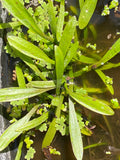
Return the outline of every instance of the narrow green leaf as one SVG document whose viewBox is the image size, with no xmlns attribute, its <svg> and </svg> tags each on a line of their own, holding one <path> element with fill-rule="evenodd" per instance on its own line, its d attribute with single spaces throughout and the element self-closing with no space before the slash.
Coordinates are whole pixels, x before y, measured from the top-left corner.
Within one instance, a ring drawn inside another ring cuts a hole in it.
<svg viewBox="0 0 120 160">
<path fill-rule="evenodd" d="M 35 112 L 39 106 L 40 105 L 36 105 L 36 107 L 35 105 L 33 109 L 32 107 L 32 110 L 25 116 L 8 127 L 2 135 L 1 134 L 0 141 L 0 151 L 4 150 L 13 140 L 19 136 L 22 132 L 16 132 L 16 130 L 20 127 L 24 125 L 22 124 L 26 124 L 29 120 L 31 117 Z"/>
<path fill-rule="evenodd" d="M 99 76 L 106 86 L 112 95 L 114 94 L 114 90 L 112 84 L 110 83 L 114 83 L 107 80 L 109 78 L 110 80 L 110 77 L 106 78 L 108 77 L 99 69 L 96 69 L 95 71 Z M 107 83 L 107 81 L 108 81 L 108 82 Z"/>
<path fill-rule="evenodd" d="M 103 143 L 97 142 L 99 143 L 89 145 L 84 147 L 84 150 L 87 149 L 96 147 L 104 145 L 109 145 L 105 143 Z"/>
<path fill-rule="evenodd" d="M 93 14 L 96 7 L 97 1 L 98 0 L 85 0 L 84 4 L 82 8 L 79 16 L 79 21 L 78 19 L 79 23 L 79 27 L 80 29 L 84 29 L 88 24 Z"/>
<path fill-rule="evenodd" d="M 64 70 L 64 59 L 63 54 L 61 50 L 58 46 L 55 46 L 55 61 L 56 65 L 55 63 L 56 70 L 57 84 L 56 89 L 56 93 L 59 94 L 60 93 L 60 89 L 62 82 Z"/>
<path fill-rule="evenodd" d="M 14 28 L 23 24 L 19 22 L 10 22 L 8 23 L 0 23 L 0 29 L 10 28 Z"/>
<path fill-rule="evenodd" d="M 40 89 L 47 88 L 55 88 L 56 87 L 55 82 L 51 80 L 52 81 L 30 81 L 27 85 L 27 87 L 36 88 L 42 88 Z"/>
<path fill-rule="evenodd" d="M 92 64 L 96 62 L 97 61 L 93 58 L 82 55 L 81 55 L 79 60 L 77 61 L 87 64 Z"/>
<path fill-rule="evenodd" d="M 56 33 L 57 21 L 56 15 L 55 8 L 53 4 L 53 1 L 52 0 L 48 0 L 48 12 L 50 24 L 52 33 L 53 33 L 54 37 L 56 37 Z"/>
<path fill-rule="evenodd" d="M 17 78 L 18 86 L 21 88 L 26 88 L 26 85 L 25 80 L 21 66 L 18 64 L 16 64 L 15 69 Z M 28 103 L 28 98 L 27 99 L 26 97 L 25 102 Z"/>
<path fill-rule="evenodd" d="M 44 34 L 40 29 L 35 21 L 32 16 L 23 5 L 19 0 L 9 0 L 11 1 L 5 0 L 1 0 L 2 3 L 5 8 L 7 8 L 8 11 L 15 17 L 23 24 L 27 27 L 34 32 L 38 34 L 42 37 L 44 37 L 44 38 L 52 41 L 52 39 Z"/>
<path fill-rule="evenodd" d="M 49 63 L 54 64 L 54 61 L 47 56 L 42 50 L 33 44 L 29 42 L 22 38 L 15 36 L 8 36 L 8 41 L 10 45 L 16 49 L 29 57 L 36 59 L 38 59 Z"/>
<path fill-rule="evenodd" d="M 22 134 L 20 140 L 19 145 L 17 150 L 17 154 L 16 155 L 15 160 L 20 160 L 21 159 L 22 149 L 24 141 L 25 136 L 26 135 Z"/>
<path fill-rule="evenodd" d="M 33 62 L 31 58 L 28 57 L 26 61 L 24 57 L 24 59 L 20 58 L 35 72 L 36 75 L 40 77 L 43 81 L 46 81 L 47 79 L 45 77 L 42 73 Z M 20 56 L 21 58 L 21 55 Z M 24 56 L 24 55 L 23 54 L 23 56 Z"/>
<path fill-rule="evenodd" d="M 27 65 L 34 71 L 36 75 L 40 77 L 42 80 L 46 81 L 47 80 L 42 73 L 37 67 L 34 63 L 32 59 L 29 57 L 23 54 L 17 50 L 13 48 L 13 49 L 15 52 L 13 53 L 17 56 L 15 57 L 18 57 L 24 61 L 25 64 L 26 62 L 26 66 Z"/>
<path fill-rule="evenodd" d="M 112 46 L 107 52 L 100 60 L 100 61 L 97 62 L 93 65 L 96 66 L 96 68 L 102 65 L 103 65 L 115 56 L 120 52 L 120 37 Z"/>
<path fill-rule="evenodd" d="M 21 68 L 19 64 L 18 63 L 15 67 L 17 78 L 18 83 L 19 87 L 24 88 L 26 88 L 25 79 Z"/>
<path fill-rule="evenodd" d="M 61 95 L 59 97 L 59 104 L 56 109 L 56 113 L 55 116 L 57 117 L 55 119 L 54 117 L 51 123 L 50 124 L 49 128 L 43 140 L 42 147 L 42 149 L 47 147 L 48 145 L 49 147 L 56 133 L 56 126 L 55 128 L 56 123 L 56 119 L 57 118 L 59 118 L 61 113 L 61 106 L 63 102 L 64 97 Z"/>
<path fill-rule="evenodd" d="M 63 0 L 61 0 L 60 7 L 59 17 L 58 18 L 57 25 L 56 36 L 59 43 L 60 40 L 62 35 L 64 22 L 64 16 L 65 12 L 64 14 L 65 8 L 65 1 Z"/>
<path fill-rule="evenodd" d="M 71 92 L 68 88 L 67 90 L 68 92 L 73 99 L 80 104 L 88 109 L 100 114 L 107 115 L 113 115 L 114 113 L 114 112 L 108 105 L 97 99 L 91 97 L 87 95 L 85 95 L 78 93 Z"/>
<path fill-rule="evenodd" d="M 31 88 L 24 88 L 14 87 L 10 87 L 12 88 L 8 88 L 0 89 L 0 102 L 8 102 L 22 99 L 29 98 L 33 97 L 40 94 L 52 89 L 54 88 L 41 89 Z"/>
<path fill-rule="evenodd" d="M 80 10 L 81 10 L 84 4 L 84 0 L 79 0 L 79 2 Z"/>
<path fill-rule="evenodd" d="M 82 160 L 83 154 L 83 146 L 81 134 L 80 129 L 76 115 L 75 109 L 74 108 L 74 104 L 70 98 L 69 99 L 69 123 L 70 137 L 73 151 L 75 156 L 77 160 Z"/>
<path fill-rule="evenodd" d="M 118 63 L 113 63 L 109 62 L 107 63 L 99 68 L 101 69 L 99 70 L 107 70 L 113 68 L 119 67 L 120 66 L 120 62 Z"/>
<path fill-rule="evenodd" d="M 72 17 L 66 25 L 64 30 L 60 41 L 60 45 L 59 45 L 61 49 L 62 53 L 63 51 L 64 58 L 66 56 L 66 52 L 67 52 L 69 48 L 73 37 L 75 32 L 76 26 L 77 25 L 76 18 L 74 17 Z"/>
<path fill-rule="evenodd" d="M 70 62 L 72 59 L 74 55 L 75 57 L 76 51 L 77 53 L 78 45 L 79 45 L 77 41 L 76 44 L 75 42 L 69 50 L 64 60 L 64 68 L 66 68 L 66 67 Z"/>
<path fill-rule="evenodd" d="M 89 28 L 91 31 L 94 38 L 95 40 L 97 37 L 97 32 L 95 27 L 92 23 L 91 25 L 90 23 Z"/>
<path fill-rule="evenodd" d="M 32 120 L 31 120 L 25 124 L 19 127 L 16 131 L 17 132 L 22 132 L 27 131 L 34 128 L 38 126 L 48 119 L 49 115 L 48 111 L 47 113 L 44 113 L 39 117 Z"/>
</svg>

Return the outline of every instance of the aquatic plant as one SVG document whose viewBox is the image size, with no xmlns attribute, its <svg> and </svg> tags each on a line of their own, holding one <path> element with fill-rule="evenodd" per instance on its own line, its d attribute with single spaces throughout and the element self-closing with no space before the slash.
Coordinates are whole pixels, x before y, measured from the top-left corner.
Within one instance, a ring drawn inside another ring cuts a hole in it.
<svg viewBox="0 0 120 160">
<path fill-rule="evenodd" d="M 104 74 L 103 71 L 104 70 L 119 66 L 120 64 L 114 64 L 109 62 L 120 50 L 120 40 L 119 38 L 103 57 L 95 51 L 89 50 L 87 47 L 81 46 L 80 40 L 77 31 L 78 25 L 80 30 L 85 29 L 89 23 L 90 19 L 94 12 L 98 0 L 85 0 L 79 0 L 80 8 L 81 9 L 78 21 L 75 16 L 70 16 L 65 10 L 65 0 L 55 0 L 57 1 L 48 0 L 48 2 L 41 0 L 34 5 L 33 1 L 11 0 L 12 1 L 5 0 L 1 0 L 4 7 L 13 15 L 12 22 L 0 24 L 0 29 L 9 28 L 13 28 L 7 35 L 7 44 L 5 48 L 6 50 L 12 57 L 23 60 L 16 64 L 15 68 L 18 87 L 12 87 L 0 89 L 0 102 L 10 102 L 13 107 L 11 111 L 10 116 L 14 118 L 14 123 L 10 125 L 0 137 L 0 151 L 4 150 L 11 142 L 21 135 L 21 139 L 19 145 L 16 160 L 20 160 L 23 143 L 24 141 L 27 145 L 28 151 L 25 157 L 28 160 L 34 157 L 35 150 L 31 147 L 32 141 L 29 137 L 33 134 L 32 129 L 37 129 L 41 131 L 46 131 L 46 132 L 42 145 L 43 150 L 50 146 L 57 131 L 59 131 L 63 135 L 70 134 L 71 143 L 74 154 L 77 160 L 82 160 L 83 154 L 83 144 L 81 134 L 91 135 L 90 131 L 86 129 L 87 122 L 84 122 L 82 116 L 82 111 L 83 107 L 100 114 L 107 115 L 113 115 L 114 113 L 109 102 L 109 105 L 102 101 L 89 95 L 92 92 L 96 92 L 97 89 L 102 92 L 101 88 L 88 88 L 84 86 L 79 87 L 74 83 L 74 79 L 88 73 L 92 70 L 96 72 L 105 84 L 107 90 L 114 94 L 114 91 L 112 85 L 112 79 Z M 79 69 L 75 72 L 72 64 L 79 64 Z M 24 116 L 21 114 L 25 111 L 29 112 Z M 81 105 L 79 107 L 75 107 L 76 103 Z M 56 150 L 51 153 L 57 152 L 59 154 Z M 36 97 L 35 98 L 31 100 L 32 97 Z"/>
</svg>

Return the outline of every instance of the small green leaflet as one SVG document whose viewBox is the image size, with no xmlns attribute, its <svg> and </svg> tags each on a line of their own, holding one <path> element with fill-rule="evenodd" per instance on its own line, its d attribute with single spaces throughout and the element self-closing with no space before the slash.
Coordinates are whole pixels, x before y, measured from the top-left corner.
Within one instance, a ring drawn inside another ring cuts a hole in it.
<svg viewBox="0 0 120 160">
<path fill-rule="evenodd" d="M 83 5 L 79 16 L 79 21 L 78 19 L 79 23 L 79 27 L 80 29 L 84 29 L 88 24 L 94 12 L 97 2 L 97 0 L 85 0 L 84 4 L 81 5 Z M 81 1 L 83 4 L 82 0 Z"/>
<path fill-rule="evenodd" d="M 26 160 L 30 160 L 34 158 L 34 154 L 36 153 L 35 149 L 32 147 L 30 147 L 28 151 L 27 149 L 27 153 L 25 157 Z"/>
<path fill-rule="evenodd" d="M 14 28 L 23 24 L 19 22 L 10 22 L 8 23 L 0 23 L 0 29 L 10 28 Z"/>
<path fill-rule="evenodd" d="M 79 125 L 76 114 L 74 107 L 74 103 L 72 101 L 70 97 L 69 100 L 69 122 L 70 138 L 71 142 L 73 151 L 75 156 L 77 160 L 82 160 L 83 154 L 83 146 L 81 134 Z"/>
</svg>

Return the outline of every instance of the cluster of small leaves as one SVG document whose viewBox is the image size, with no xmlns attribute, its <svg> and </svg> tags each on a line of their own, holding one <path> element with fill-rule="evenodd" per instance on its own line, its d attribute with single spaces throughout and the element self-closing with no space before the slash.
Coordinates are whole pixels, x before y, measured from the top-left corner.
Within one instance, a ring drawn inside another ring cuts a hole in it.
<svg viewBox="0 0 120 160">
<path fill-rule="evenodd" d="M 52 147 L 49 148 L 50 154 L 57 155 L 61 155 L 61 153 L 60 152 L 55 149 L 57 148 L 50 148 Z"/>
<path fill-rule="evenodd" d="M 96 50 L 96 44 L 93 44 L 93 45 L 89 43 L 87 43 L 86 47 L 88 48 L 89 47 L 93 49 L 94 50 Z"/>
<path fill-rule="evenodd" d="M 25 157 L 26 160 L 29 160 L 34 158 L 34 154 L 36 153 L 35 149 L 32 147 L 31 146 L 27 152 L 26 156 Z"/>
<path fill-rule="evenodd" d="M 31 145 L 35 142 L 29 137 L 34 136 L 35 136 L 35 133 L 32 131 L 28 131 L 25 136 L 24 141 L 26 145 L 27 151 L 26 156 L 25 154 L 25 159 L 29 160 L 33 158 L 34 158 L 34 154 L 37 152 L 35 150 Z"/>
<path fill-rule="evenodd" d="M 65 133 L 67 132 L 67 127 L 65 123 L 66 119 L 67 118 L 61 117 L 59 118 L 57 118 L 56 121 L 56 126 L 55 124 L 56 130 L 58 130 L 61 134 L 63 136 L 65 135 L 69 133 Z"/>
<path fill-rule="evenodd" d="M 104 6 L 104 9 L 101 14 L 103 16 L 109 15 L 110 13 L 110 9 L 113 9 L 114 7 L 115 11 L 117 11 L 119 3 L 118 0 L 113 0 L 111 1 L 109 6 L 107 5 Z"/>
</svg>

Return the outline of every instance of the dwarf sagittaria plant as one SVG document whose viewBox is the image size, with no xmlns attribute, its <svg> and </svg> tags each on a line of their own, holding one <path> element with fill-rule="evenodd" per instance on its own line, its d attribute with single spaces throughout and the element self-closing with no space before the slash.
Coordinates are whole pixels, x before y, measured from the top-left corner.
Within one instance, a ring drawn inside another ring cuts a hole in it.
<svg viewBox="0 0 120 160">
<path fill-rule="evenodd" d="M 74 83 L 74 79 L 88 73 L 92 70 L 99 76 L 105 85 L 105 90 L 109 90 L 111 94 L 114 94 L 111 78 L 105 75 L 103 71 L 120 65 L 109 62 L 120 50 L 120 39 L 117 40 L 104 56 L 96 51 L 93 51 L 81 45 L 81 44 L 77 30 L 84 30 L 87 26 L 94 12 L 98 0 L 79 0 L 80 8 L 80 14 L 78 19 L 74 16 L 70 16 L 65 7 L 65 0 L 55 0 L 57 1 L 48 0 L 47 2 L 43 0 L 38 0 L 36 4 L 32 3 L 32 1 L 12 0 L 11 1 L 5 0 L 1 0 L 3 5 L 13 17 L 11 22 L 0 24 L 0 29 L 11 28 L 11 30 L 7 35 L 7 40 L 5 48 L 6 52 L 10 54 L 10 56 L 21 60 L 15 66 L 15 75 L 17 79 L 18 87 L 12 87 L 0 89 L 0 102 L 9 102 L 13 106 L 10 112 L 10 116 L 14 119 L 14 123 L 9 126 L 0 137 L 0 151 L 4 150 L 9 144 L 19 136 L 22 136 L 18 147 L 18 151 L 16 156 L 16 160 L 20 160 L 23 142 L 25 142 L 28 150 L 25 159 L 30 159 L 34 157 L 35 150 L 30 146 L 33 142 L 30 138 L 33 133 L 34 129 L 41 131 L 41 132 L 46 131 L 42 144 L 42 149 L 48 148 L 51 144 L 58 130 L 62 136 L 70 134 L 70 137 L 73 151 L 77 160 L 82 160 L 83 154 L 83 145 L 81 133 L 85 135 L 92 135 L 91 131 L 86 126 L 87 123 L 82 119 L 82 111 L 84 107 L 96 113 L 109 116 L 115 114 L 110 105 L 110 103 L 106 103 L 99 99 L 92 97 L 92 93 L 102 93 L 102 88 L 89 88 L 84 85 L 78 86 Z M 79 68 L 76 72 L 74 69 L 73 64 L 79 64 Z M 23 112 L 29 112 L 24 116 Z M 79 104 L 79 106 L 75 104 Z"/>
</svg>

